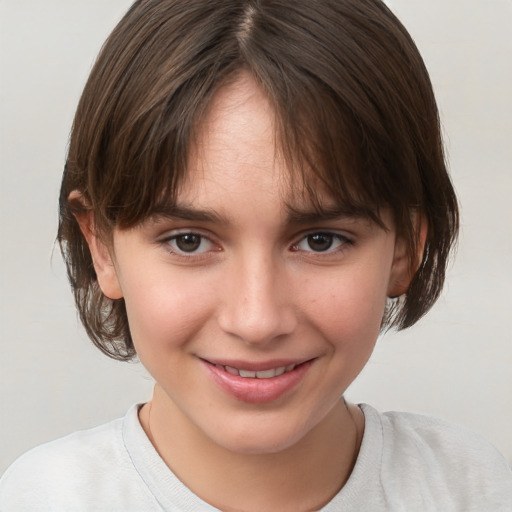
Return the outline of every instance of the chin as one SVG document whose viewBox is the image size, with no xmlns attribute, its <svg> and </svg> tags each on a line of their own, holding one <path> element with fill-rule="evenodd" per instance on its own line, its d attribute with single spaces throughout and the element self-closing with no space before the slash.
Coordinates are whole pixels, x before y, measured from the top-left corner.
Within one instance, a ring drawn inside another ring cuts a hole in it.
<svg viewBox="0 0 512 512">
<path fill-rule="evenodd" d="M 290 425 L 288 428 L 280 422 L 271 422 L 265 425 L 261 425 L 256 422 L 249 428 L 231 428 L 225 431 L 219 436 L 218 433 L 212 438 L 215 443 L 232 452 L 244 455 L 267 455 L 281 452 L 299 443 L 305 437 L 306 432 L 297 425 Z"/>
</svg>

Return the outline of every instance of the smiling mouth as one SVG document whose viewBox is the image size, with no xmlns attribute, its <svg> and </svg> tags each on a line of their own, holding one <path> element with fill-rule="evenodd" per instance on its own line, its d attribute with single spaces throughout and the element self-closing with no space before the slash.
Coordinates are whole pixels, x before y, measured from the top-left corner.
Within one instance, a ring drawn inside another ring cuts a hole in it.
<svg viewBox="0 0 512 512">
<path fill-rule="evenodd" d="M 286 373 L 293 371 L 299 364 L 291 364 L 286 366 L 282 366 L 266 370 L 260 371 L 256 371 L 240 369 L 233 367 L 225 365 L 215 364 L 214 366 L 219 369 L 224 371 L 232 375 L 237 376 L 244 378 L 259 379 L 269 379 L 280 376 Z"/>
<path fill-rule="evenodd" d="M 260 404 L 272 402 L 287 395 L 299 386 L 305 378 L 315 358 L 307 360 L 288 361 L 284 360 L 264 363 L 225 361 L 201 359 L 209 374 L 220 389 L 236 399 L 247 403 Z"/>
</svg>

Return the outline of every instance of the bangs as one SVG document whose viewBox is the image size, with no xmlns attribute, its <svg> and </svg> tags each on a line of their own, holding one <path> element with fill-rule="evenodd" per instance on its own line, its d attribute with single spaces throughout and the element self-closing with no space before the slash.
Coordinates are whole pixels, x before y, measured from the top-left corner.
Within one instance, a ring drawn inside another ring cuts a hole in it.
<svg viewBox="0 0 512 512">
<path fill-rule="evenodd" d="M 276 114 L 276 146 L 279 147 L 290 171 L 290 187 L 295 195 L 308 199 L 317 211 L 327 217 L 332 209 L 349 216 L 366 217 L 382 226 L 379 213 L 382 207 L 390 206 L 390 198 L 383 194 L 381 178 L 376 171 L 380 166 L 384 177 L 386 168 L 379 162 L 371 162 L 371 171 L 364 166 L 365 159 L 364 152 L 357 129 L 347 110 L 317 83 L 295 83 L 296 91 L 289 91 L 291 97 L 274 99 Z M 286 110 L 282 109 L 283 104 L 293 104 L 294 108 Z M 324 204 L 326 196 L 330 201 L 328 206 Z"/>
<path fill-rule="evenodd" d="M 372 155 L 367 154 L 371 138 L 360 130 L 345 105 L 339 103 L 330 91 L 322 90 L 317 81 L 291 81 L 284 97 L 275 97 L 276 88 L 274 83 L 268 84 L 245 64 L 233 63 L 223 71 L 222 78 L 210 83 L 200 82 L 184 87 L 126 127 L 122 139 L 112 140 L 104 157 L 103 166 L 109 169 L 109 174 L 92 174 L 98 181 L 90 181 L 91 197 L 101 197 L 100 203 L 93 204 L 94 211 L 104 211 L 110 229 L 114 224 L 121 229 L 130 228 L 162 210 L 166 210 L 176 202 L 180 187 L 187 177 L 190 153 L 198 143 L 197 136 L 201 123 L 216 92 L 227 85 L 236 81 L 242 71 L 249 71 L 265 93 L 273 106 L 275 119 L 275 146 L 290 172 L 288 188 L 293 195 L 308 200 L 318 212 L 328 216 L 330 207 L 323 205 L 326 196 L 332 200 L 335 210 L 351 216 L 367 217 L 381 226 L 379 211 L 382 207 L 397 206 L 393 196 L 397 189 L 397 180 L 393 180 L 392 187 L 388 191 L 389 173 L 382 147 Z M 399 205 L 405 196 L 411 197 L 409 192 L 400 195 Z M 180 112 L 180 118 L 175 120 L 175 112 Z M 103 194 L 95 194 L 94 190 L 101 190 Z M 192 109 L 191 97 L 196 99 Z M 381 142 L 372 140 L 377 147 Z M 105 190 L 111 190 L 110 195 L 105 194 Z"/>
<path fill-rule="evenodd" d="M 194 141 L 195 128 L 214 93 L 219 88 L 217 72 L 211 76 L 195 77 L 178 87 L 172 82 L 165 87 L 169 91 L 167 95 L 162 91 L 162 99 L 141 115 L 129 120 L 120 130 L 115 131 L 101 158 L 101 167 L 109 172 L 91 173 L 88 188 L 95 211 L 104 212 L 109 230 L 114 225 L 124 230 L 145 220 L 162 202 L 169 203 L 175 200 L 178 188 L 186 177 L 189 154 Z M 229 68 L 224 72 L 229 75 Z M 99 200 L 95 205 L 94 199 Z"/>
<path fill-rule="evenodd" d="M 187 177 L 190 153 L 197 144 L 197 133 L 214 95 L 219 89 L 236 80 L 242 70 L 246 72 L 247 66 L 236 68 L 232 65 L 224 71 L 224 76 L 218 82 L 190 84 L 174 93 L 172 98 L 167 98 L 124 127 L 123 136 L 113 138 L 103 154 L 102 168 L 109 169 L 108 173 L 90 173 L 89 188 L 92 208 L 97 212 L 104 212 L 106 231 L 115 226 L 121 229 L 130 228 L 175 204 L 182 184 Z M 266 86 L 258 76 L 254 76 L 272 103 L 275 116 L 275 144 L 290 171 L 290 178 L 287 185 L 292 195 L 307 199 L 318 212 L 328 216 L 331 206 L 326 207 L 320 196 L 330 198 L 336 211 L 352 216 L 366 217 L 382 226 L 378 211 L 391 202 L 383 193 L 383 184 L 376 171 L 380 166 L 384 177 L 387 171 L 383 162 L 378 166 L 372 161 L 371 172 L 364 167 L 363 148 L 358 144 L 359 136 L 346 111 L 328 94 L 318 95 L 318 84 L 295 84 L 294 90 L 287 89 L 288 96 L 284 98 L 270 96 L 276 88 Z M 283 105 L 294 104 L 294 109 L 284 109 Z M 196 99 L 192 109 L 191 97 Z M 174 112 L 181 112 L 178 120 Z M 311 94 L 304 93 L 310 86 Z"/>
</svg>

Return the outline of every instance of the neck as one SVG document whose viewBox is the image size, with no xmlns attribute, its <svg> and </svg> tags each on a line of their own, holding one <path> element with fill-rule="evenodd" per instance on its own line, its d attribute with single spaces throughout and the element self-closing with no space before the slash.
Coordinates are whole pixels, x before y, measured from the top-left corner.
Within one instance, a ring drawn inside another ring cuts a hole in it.
<svg viewBox="0 0 512 512">
<path fill-rule="evenodd" d="M 237 453 L 220 446 L 207 437 L 193 425 L 161 396 L 163 390 L 155 389 L 154 398 L 140 412 L 141 423 L 148 436 L 164 461 L 185 485 L 206 502 L 226 512 L 236 511 L 240 512 L 267 511 L 291 512 L 317 510 L 330 501 L 344 485 L 351 473 L 358 453 L 364 428 L 364 418 L 359 408 L 349 405 L 342 399 L 314 429 L 292 446 L 274 453 L 255 454 Z"/>
</svg>

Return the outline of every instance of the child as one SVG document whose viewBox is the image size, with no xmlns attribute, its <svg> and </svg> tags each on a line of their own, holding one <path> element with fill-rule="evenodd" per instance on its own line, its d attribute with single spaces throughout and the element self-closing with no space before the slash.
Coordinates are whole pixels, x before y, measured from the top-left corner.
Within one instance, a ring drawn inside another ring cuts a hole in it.
<svg viewBox="0 0 512 512">
<path fill-rule="evenodd" d="M 367 362 L 381 329 L 409 327 L 428 311 L 442 290 L 447 260 L 458 231 L 458 206 L 444 162 L 436 104 L 425 67 L 408 33 L 379 0 L 138 0 L 106 42 L 86 86 L 76 114 L 61 191 L 59 237 L 81 319 L 91 339 L 107 355 L 125 361 L 137 356 L 157 382 L 151 402 L 131 407 L 124 419 L 50 443 L 26 454 L 7 471 L 0 484 L 0 510 L 7 511 L 400 511 L 512 510 L 512 474 L 503 458 L 484 441 L 438 420 L 404 413 L 379 413 L 370 406 L 347 404 L 342 395 Z"/>
</svg>

